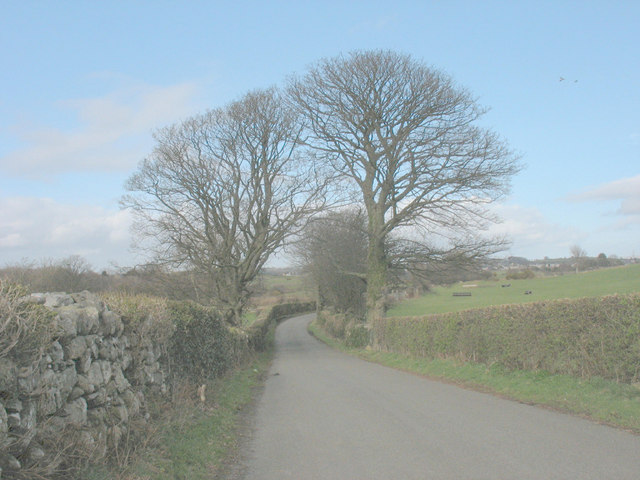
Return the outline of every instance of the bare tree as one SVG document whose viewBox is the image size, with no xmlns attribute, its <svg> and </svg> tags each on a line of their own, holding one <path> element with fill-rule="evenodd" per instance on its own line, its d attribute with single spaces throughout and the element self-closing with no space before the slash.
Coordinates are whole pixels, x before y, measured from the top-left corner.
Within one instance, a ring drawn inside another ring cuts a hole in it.
<svg viewBox="0 0 640 480">
<path fill-rule="evenodd" d="M 27 287 L 33 292 L 61 291 L 70 292 L 76 292 L 87 289 L 93 289 L 97 286 L 95 280 L 96 274 L 91 270 L 91 266 L 81 255 L 73 255 L 59 260 L 49 259 L 43 259 L 38 263 L 24 259 L 20 263 L 0 269 L 0 274 L 15 282 Z"/>
<path fill-rule="evenodd" d="M 457 238 L 455 245 L 441 247 L 431 244 L 424 240 L 417 241 L 399 236 L 391 235 L 387 242 L 387 252 L 388 264 L 391 275 L 396 278 L 396 283 L 402 283 L 402 275 L 409 275 L 413 282 L 427 287 L 433 284 L 447 283 L 471 276 L 477 277 L 483 275 L 482 269 L 486 264 L 487 256 L 502 250 L 507 246 L 506 241 L 499 239 L 465 238 Z"/>
<path fill-rule="evenodd" d="M 468 239 L 490 219 L 485 206 L 506 192 L 509 178 L 518 171 L 517 159 L 495 133 L 473 125 L 485 112 L 466 90 L 456 87 L 449 77 L 407 56 L 387 51 L 366 51 L 319 61 L 306 75 L 290 80 L 289 91 L 294 105 L 308 122 L 307 144 L 313 146 L 318 156 L 355 187 L 366 209 L 368 236 L 367 272 L 367 316 L 371 323 L 384 314 L 384 289 L 389 276 L 385 247 L 387 236 L 401 227 L 421 227 L 425 238 L 446 230 Z M 449 251 L 455 252 L 455 238 Z"/>
<path fill-rule="evenodd" d="M 287 238 L 301 227 L 308 216 L 323 208 L 323 192 L 326 185 L 311 162 L 306 161 L 299 146 L 300 125 L 297 115 L 282 102 L 277 90 L 255 91 L 224 108 L 212 110 L 156 133 L 157 144 L 152 155 L 141 163 L 137 172 L 128 180 L 127 188 L 131 193 L 123 198 L 122 205 L 131 208 L 137 216 L 136 228 L 143 239 L 150 240 L 157 260 L 171 266 L 192 269 L 207 275 L 215 303 L 224 310 L 232 323 L 238 324 L 250 294 L 249 285 L 273 252 L 283 245 Z"/>
<path fill-rule="evenodd" d="M 576 274 L 579 273 L 579 269 L 584 263 L 587 256 L 587 252 L 583 248 L 578 245 L 574 245 L 570 247 L 570 251 L 572 256 L 575 260 Z"/>
<path fill-rule="evenodd" d="M 310 274 L 318 290 L 318 304 L 320 308 L 326 307 L 338 312 L 351 314 L 364 320 L 366 312 L 365 296 L 367 281 L 367 215 L 362 209 L 353 208 L 330 212 L 311 221 L 294 248 L 298 258 Z M 388 235 L 385 242 L 385 252 L 390 286 L 399 288 L 414 287 L 428 288 L 429 284 L 439 282 L 455 273 L 460 275 L 464 272 L 478 271 L 485 257 L 487 245 L 476 241 L 466 246 L 458 245 L 455 250 L 438 248 L 410 239 Z"/>
<path fill-rule="evenodd" d="M 328 308 L 341 313 L 348 312 L 354 316 L 364 318 L 365 310 L 367 241 L 366 236 L 366 216 L 360 209 L 348 209 L 328 213 L 311 221 L 295 246 L 295 252 L 306 270 L 310 273 L 317 288 L 317 301 L 319 309 Z"/>
</svg>

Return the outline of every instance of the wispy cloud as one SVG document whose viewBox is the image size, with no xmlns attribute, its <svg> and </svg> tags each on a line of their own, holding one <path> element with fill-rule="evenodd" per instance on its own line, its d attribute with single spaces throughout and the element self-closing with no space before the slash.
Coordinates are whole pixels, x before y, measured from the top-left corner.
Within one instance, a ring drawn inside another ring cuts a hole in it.
<svg viewBox="0 0 640 480">
<path fill-rule="evenodd" d="M 74 127 L 65 129 L 55 126 L 45 126 L 19 125 L 14 127 L 15 136 L 25 146 L 0 158 L 0 170 L 8 174 L 32 177 L 75 171 L 110 171 L 131 169 L 149 150 L 151 143 L 151 130 L 176 121 L 194 112 L 194 99 L 199 89 L 195 83 L 183 83 L 165 87 L 136 83 L 130 84 L 96 98 L 72 99 L 58 102 L 57 106 L 62 114 L 70 110 L 75 114 L 77 121 Z"/>
<path fill-rule="evenodd" d="M 36 259 L 51 258 L 60 258 L 76 254 L 84 256 L 93 266 L 104 267 L 112 260 L 125 263 L 133 257 L 128 252 L 130 244 L 130 228 L 132 221 L 130 212 L 122 210 L 109 210 L 95 205 L 72 205 L 60 203 L 51 199 L 30 197 L 0 198 L 0 264 L 17 262 L 22 258 Z"/>
<path fill-rule="evenodd" d="M 492 211 L 503 220 L 499 223 L 495 224 L 489 228 L 488 233 L 498 236 L 505 236 L 511 240 L 513 254 L 530 258 L 541 258 L 545 256 L 557 256 L 567 254 L 570 246 L 583 240 L 583 233 L 574 228 L 556 224 L 549 221 L 536 207 L 526 207 L 518 205 L 498 203 L 492 206 Z"/>
<path fill-rule="evenodd" d="M 629 223 L 640 224 L 640 174 L 638 176 L 616 180 L 570 196 L 569 200 L 575 202 L 592 202 L 611 201 L 618 202 L 619 208 L 612 213 L 625 217 L 623 221 L 618 223 L 618 225 L 628 225 Z"/>
</svg>

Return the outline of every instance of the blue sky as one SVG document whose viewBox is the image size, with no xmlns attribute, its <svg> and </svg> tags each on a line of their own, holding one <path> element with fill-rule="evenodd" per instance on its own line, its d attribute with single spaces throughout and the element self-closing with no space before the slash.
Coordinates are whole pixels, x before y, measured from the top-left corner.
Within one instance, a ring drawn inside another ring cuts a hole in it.
<svg viewBox="0 0 640 480">
<path fill-rule="evenodd" d="M 640 256 L 640 2 L 636 1 L 312 1 L 56 1 L 0 0 L 0 213 L 0 265 L 81 254 L 97 269 L 135 264 L 138 258 L 130 249 L 130 214 L 117 206 L 126 179 L 153 147 L 152 131 L 238 98 L 249 90 L 283 84 L 289 75 L 302 72 L 317 60 L 360 49 L 390 49 L 407 54 L 445 72 L 476 96 L 480 104 L 491 108 L 481 122 L 498 132 L 521 156 L 526 168 L 513 180 L 511 195 L 493 208 L 504 219 L 492 232 L 511 236 L 510 254 L 534 258 L 568 256 L 571 245 L 579 245 L 591 255 Z"/>
</svg>

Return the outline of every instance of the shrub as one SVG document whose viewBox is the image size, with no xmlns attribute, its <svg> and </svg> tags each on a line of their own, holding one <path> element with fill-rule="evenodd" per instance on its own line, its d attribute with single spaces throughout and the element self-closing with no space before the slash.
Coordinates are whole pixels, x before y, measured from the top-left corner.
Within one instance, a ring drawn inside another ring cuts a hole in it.
<svg viewBox="0 0 640 480">
<path fill-rule="evenodd" d="M 361 348 L 365 347 L 370 344 L 370 329 L 367 325 L 360 322 L 352 322 L 346 327 L 345 344 L 348 347 L 357 348 Z"/>
<path fill-rule="evenodd" d="M 326 333 L 335 338 L 340 339 L 345 339 L 347 326 L 349 319 L 346 314 L 340 313 L 334 313 L 325 310 L 319 313 L 318 317 L 322 318 L 321 324 Z"/>
<path fill-rule="evenodd" d="M 11 356 L 21 364 L 27 365 L 38 359 L 55 338 L 56 332 L 55 315 L 44 307 L 34 303 L 26 296 L 27 290 L 23 287 L 0 279 L 0 358 Z"/>
<path fill-rule="evenodd" d="M 526 269 L 522 270 L 509 270 L 506 275 L 506 279 L 518 280 L 519 279 L 528 279 L 535 278 L 535 273 L 530 269 Z"/>
<path fill-rule="evenodd" d="M 169 350 L 172 363 L 172 371 L 174 375 L 186 375 L 198 380 L 202 380 L 218 376 L 225 372 L 232 366 L 234 357 L 234 337 L 228 328 L 221 314 L 212 308 L 185 301 L 183 302 L 170 302 L 169 307 L 170 315 L 175 325 L 175 329 L 171 338 Z"/>
<path fill-rule="evenodd" d="M 318 313 L 316 323 L 328 334 L 337 339 L 344 340 L 346 347 L 358 348 L 362 348 L 370 344 L 371 338 L 371 330 L 369 326 L 343 313 L 335 313 L 324 310 Z"/>
</svg>

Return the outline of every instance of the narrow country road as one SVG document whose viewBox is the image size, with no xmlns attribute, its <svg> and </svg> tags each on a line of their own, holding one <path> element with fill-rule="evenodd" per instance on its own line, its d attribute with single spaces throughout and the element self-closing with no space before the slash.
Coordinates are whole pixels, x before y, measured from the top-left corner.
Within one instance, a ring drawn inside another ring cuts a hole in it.
<svg viewBox="0 0 640 480">
<path fill-rule="evenodd" d="M 313 314 L 289 319 L 277 328 L 276 356 L 262 397 L 257 405 L 251 434 L 236 472 L 237 477 L 249 480 L 316 479 L 339 480 L 362 479 L 545 479 L 640 479 L 640 437 L 581 419 L 467 390 L 369 363 L 332 350 L 309 335 L 306 328 Z"/>
</svg>

